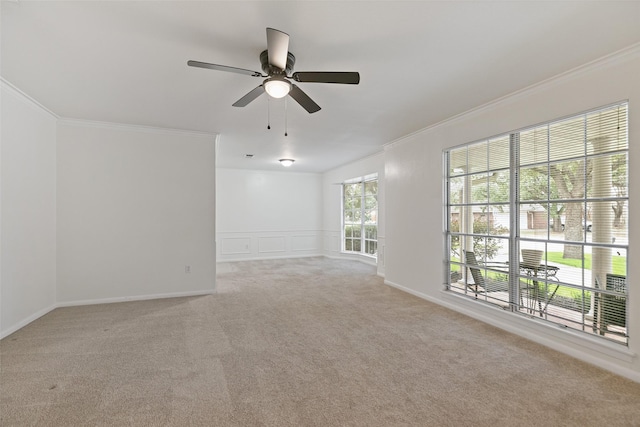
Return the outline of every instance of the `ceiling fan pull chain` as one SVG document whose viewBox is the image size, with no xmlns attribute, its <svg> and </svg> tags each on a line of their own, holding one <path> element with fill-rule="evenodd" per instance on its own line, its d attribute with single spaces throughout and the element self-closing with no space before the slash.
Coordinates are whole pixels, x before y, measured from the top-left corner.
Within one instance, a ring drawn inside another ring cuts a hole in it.
<svg viewBox="0 0 640 427">
<path fill-rule="evenodd" d="M 269 97 L 267 97 L 267 104 L 268 120 L 268 124 L 267 129 L 269 130 L 271 129 L 270 124 L 270 104 Z"/>
<path fill-rule="evenodd" d="M 264 79 L 262 84 L 252 90 L 233 104 L 234 107 L 245 107 L 265 92 L 270 97 L 278 99 L 289 95 L 309 113 L 314 113 L 322 109 L 311 98 L 291 81 L 339 84 L 359 84 L 360 76 L 358 72 L 329 71 L 296 72 L 291 75 L 295 62 L 295 56 L 288 51 L 290 38 L 288 34 L 273 28 L 266 28 L 267 40 L 267 49 L 262 52 L 259 57 L 263 73 L 246 69 L 191 60 L 187 61 L 188 66 L 241 74 Z M 270 129 L 270 121 L 267 128 Z"/>
<path fill-rule="evenodd" d="M 285 131 L 284 135 L 285 137 L 288 136 L 287 129 L 287 98 L 286 96 L 284 100 L 285 108 Z"/>
</svg>

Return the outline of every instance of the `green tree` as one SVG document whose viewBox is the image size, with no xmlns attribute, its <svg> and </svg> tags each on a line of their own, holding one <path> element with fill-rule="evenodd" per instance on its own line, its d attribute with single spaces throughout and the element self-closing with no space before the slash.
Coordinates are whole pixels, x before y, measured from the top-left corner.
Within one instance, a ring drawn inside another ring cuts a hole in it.
<svg viewBox="0 0 640 427">
<path fill-rule="evenodd" d="M 587 161 L 585 171 L 585 160 L 576 160 L 557 164 L 551 164 L 549 167 L 549 172 L 559 196 L 562 199 L 574 199 L 579 200 L 584 198 L 589 184 L 592 170 L 592 162 Z M 564 226 L 565 236 L 565 240 L 575 241 L 579 241 L 583 239 L 583 223 L 586 222 L 585 214 L 582 203 L 567 203 L 565 206 L 565 221 Z M 563 258 L 578 259 L 582 258 L 582 246 L 566 244 L 564 246 Z"/>
<path fill-rule="evenodd" d="M 546 168 L 528 168 L 520 170 L 520 196 L 521 200 L 539 201 L 544 201 L 558 199 L 558 193 L 556 187 L 553 182 L 549 185 Z M 548 209 L 548 216 L 551 220 L 553 231 L 559 232 L 562 231 L 562 221 L 561 217 L 564 213 L 564 206 L 556 202 L 552 202 L 547 205 L 545 202 L 539 204 L 546 210 Z"/>
<path fill-rule="evenodd" d="M 616 197 L 627 197 L 627 166 L 626 155 L 617 155 L 613 157 L 612 172 L 612 184 Z M 612 204 L 612 208 L 614 212 L 614 216 L 613 227 L 619 227 L 622 225 L 622 218 L 624 211 L 625 200 L 620 200 Z"/>
<path fill-rule="evenodd" d="M 578 202 L 561 204 L 553 202 L 547 205 L 546 201 L 558 199 L 577 200 L 584 199 L 590 180 L 592 168 L 591 162 L 586 161 L 586 170 L 584 159 L 552 164 L 548 168 L 545 166 L 520 170 L 520 190 L 521 200 L 541 201 L 540 205 L 545 209 L 549 209 L 548 216 L 553 219 L 554 231 L 562 231 L 563 226 L 566 240 L 581 241 L 583 237 L 583 225 L 586 220 L 583 210 L 584 205 Z M 564 244 L 564 258 L 577 259 L 582 257 L 581 247 L 576 245 Z M 561 215 L 564 215 L 565 222 L 562 221 Z"/>
<path fill-rule="evenodd" d="M 491 260 L 497 255 L 502 246 L 503 239 L 489 236 L 488 231 L 489 223 L 485 220 L 474 220 L 473 225 L 473 233 L 486 236 L 473 236 L 473 250 L 479 259 L 483 261 Z M 451 250 L 461 258 L 460 245 L 460 235 L 453 235 L 451 242 Z M 492 234 L 507 234 L 509 230 L 505 227 L 499 226 L 492 226 Z M 455 220 L 451 223 L 450 231 L 456 233 L 460 231 L 460 226 L 459 221 Z"/>
</svg>

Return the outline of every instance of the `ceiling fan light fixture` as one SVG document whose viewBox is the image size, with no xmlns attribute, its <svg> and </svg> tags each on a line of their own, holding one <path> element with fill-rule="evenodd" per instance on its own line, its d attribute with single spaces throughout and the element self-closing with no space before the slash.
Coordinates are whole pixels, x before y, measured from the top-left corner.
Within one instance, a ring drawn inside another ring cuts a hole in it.
<svg viewBox="0 0 640 427">
<path fill-rule="evenodd" d="M 296 160 L 290 159 L 280 159 L 279 162 L 280 162 L 282 166 L 286 167 L 290 167 L 294 162 Z"/>
<path fill-rule="evenodd" d="M 285 97 L 289 93 L 291 89 L 291 83 L 283 79 L 272 78 L 264 81 L 264 88 L 268 95 L 272 97 L 277 99 Z"/>
<path fill-rule="evenodd" d="M 359 84 L 360 76 L 358 72 L 329 71 L 293 72 L 295 57 L 289 50 L 289 34 L 273 28 L 266 28 L 267 48 L 259 55 L 262 72 L 241 68 L 190 60 L 186 61 L 188 66 L 240 74 L 264 79 L 261 84 L 249 92 L 233 104 L 234 107 L 245 107 L 266 92 L 269 97 L 280 99 L 288 95 L 310 114 L 320 111 L 321 107 L 314 101 L 299 87 L 291 82 L 308 82 L 338 84 Z"/>
</svg>

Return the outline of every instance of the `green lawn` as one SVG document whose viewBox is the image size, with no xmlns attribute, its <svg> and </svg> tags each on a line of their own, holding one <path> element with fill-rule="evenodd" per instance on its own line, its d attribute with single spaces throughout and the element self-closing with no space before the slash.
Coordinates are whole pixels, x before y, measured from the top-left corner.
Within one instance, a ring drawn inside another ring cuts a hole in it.
<svg viewBox="0 0 640 427">
<path fill-rule="evenodd" d="M 582 259 L 565 259 L 562 252 L 547 252 L 547 259 L 549 263 L 566 265 L 579 268 L 583 268 Z M 614 255 L 612 258 L 612 269 L 614 274 L 626 275 L 626 257 Z M 592 254 L 584 254 L 584 269 L 591 270 L 592 260 Z"/>
<path fill-rule="evenodd" d="M 583 268 L 589 270 L 592 268 L 592 254 L 584 254 L 584 267 L 582 266 L 583 260 L 581 259 L 565 259 L 562 252 L 547 252 L 547 259 L 550 264 L 555 264 L 566 265 L 579 268 Z M 626 257 L 614 255 L 612 258 L 612 269 L 614 274 L 626 275 Z M 581 300 L 582 295 L 580 290 L 564 286 L 560 286 L 556 294 L 572 298 L 577 301 Z M 590 299 L 590 293 L 585 291 L 585 300 Z"/>
<path fill-rule="evenodd" d="M 592 265 L 592 258 L 591 254 L 585 254 L 583 267 L 583 259 L 563 259 L 563 252 L 547 252 L 547 261 L 551 264 L 565 265 L 580 268 L 584 268 L 590 270 Z M 589 291 L 584 291 L 584 298 L 581 290 L 566 286 L 560 286 L 555 295 L 573 299 L 579 304 L 582 301 L 589 301 L 591 296 Z M 614 274 L 626 275 L 626 257 L 614 255 L 612 258 L 612 269 Z M 504 274 L 488 271 L 486 276 L 498 282 L 507 283 L 508 281 Z M 459 271 L 459 265 L 451 265 L 451 271 Z M 554 285 L 552 281 L 548 286 L 549 294 L 554 289 Z M 454 261 L 460 261 L 458 258 Z"/>
<path fill-rule="evenodd" d="M 565 286 L 560 286 L 556 292 L 555 296 L 561 296 L 573 299 L 577 302 L 582 301 L 582 292 L 578 289 L 573 288 Z M 589 291 L 584 291 L 584 299 L 588 300 L 592 297 Z M 548 292 L 551 293 L 555 287 L 554 283 L 549 283 L 548 288 Z"/>
</svg>

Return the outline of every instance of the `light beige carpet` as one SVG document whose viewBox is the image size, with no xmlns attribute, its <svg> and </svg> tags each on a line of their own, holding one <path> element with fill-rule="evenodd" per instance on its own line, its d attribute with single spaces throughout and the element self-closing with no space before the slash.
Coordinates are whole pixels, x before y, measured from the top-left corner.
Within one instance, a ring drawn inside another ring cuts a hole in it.
<svg viewBox="0 0 640 427">
<path fill-rule="evenodd" d="M 372 267 L 360 263 L 319 258 L 246 262 L 220 265 L 217 295 L 67 308 L 55 310 L 0 342 L 0 413 L 2 426 L 165 426 L 504 426 L 527 425 L 562 426 L 605 426 L 640 425 L 640 385 L 384 285 Z"/>
</svg>

